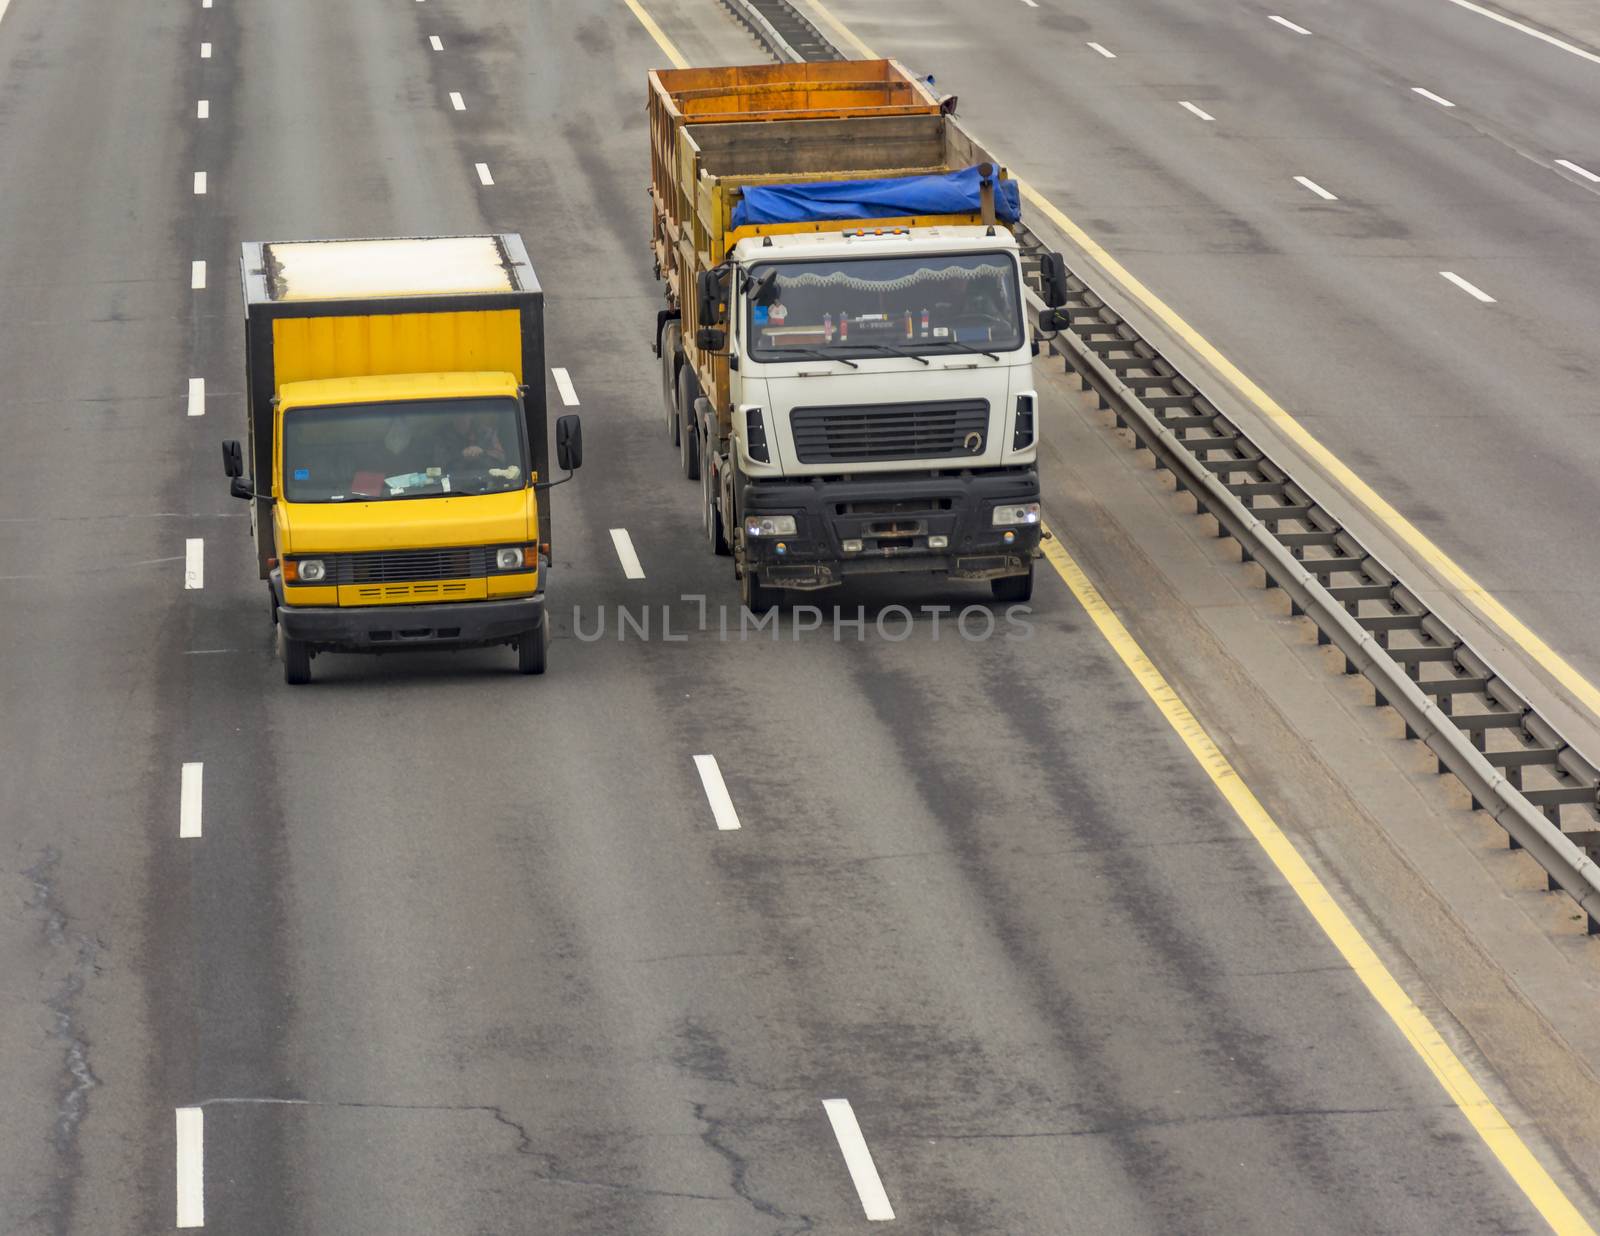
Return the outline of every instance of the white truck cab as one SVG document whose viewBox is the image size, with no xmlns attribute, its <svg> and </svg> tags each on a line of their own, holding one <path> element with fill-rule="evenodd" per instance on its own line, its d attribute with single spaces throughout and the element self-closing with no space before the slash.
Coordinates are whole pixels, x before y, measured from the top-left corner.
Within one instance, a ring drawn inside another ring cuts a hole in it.
<svg viewBox="0 0 1600 1236">
<path fill-rule="evenodd" d="M 728 441 L 705 443 L 706 491 L 716 500 L 707 522 L 737 553 L 755 601 L 771 600 L 770 590 L 827 588 L 852 575 L 922 569 L 956 578 L 990 580 L 1001 599 L 1027 599 L 1040 536 L 1037 452 L 1038 413 L 1018 245 L 1008 229 L 982 226 L 864 227 L 851 230 L 745 238 L 733 248 L 728 275 L 728 384 L 734 412 Z"/>
</svg>

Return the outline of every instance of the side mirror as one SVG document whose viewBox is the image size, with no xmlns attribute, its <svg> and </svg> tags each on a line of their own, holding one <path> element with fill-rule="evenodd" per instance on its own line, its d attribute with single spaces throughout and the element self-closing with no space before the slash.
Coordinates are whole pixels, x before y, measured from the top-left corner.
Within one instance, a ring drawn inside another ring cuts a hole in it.
<svg viewBox="0 0 1600 1236">
<path fill-rule="evenodd" d="M 235 475 L 230 482 L 230 493 L 233 497 L 246 500 L 253 500 L 256 496 L 253 485 L 251 481 Z"/>
<path fill-rule="evenodd" d="M 1047 306 L 1055 308 L 1065 304 L 1070 296 L 1065 261 L 1060 253 L 1050 252 L 1042 255 L 1040 261 L 1041 286 L 1042 298 Z"/>
<path fill-rule="evenodd" d="M 562 470 L 570 472 L 580 468 L 583 460 L 583 446 L 580 416 L 572 414 L 558 417 L 556 424 L 556 448 L 558 465 Z"/>
<path fill-rule="evenodd" d="M 242 476 L 244 471 L 241 444 L 238 440 L 227 440 L 222 443 L 222 451 L 225 475 L 231 478 L 237 478 Z"/>
<path fill-rule="evenodd" d="M 777 287 L 778 271 L 772 270 L 752 285 L 747 283 L 749 294 L 754 304 L 763 307 L 770 307 L 779 301 L 780 293 Z"/>
<path fill-rule="evenodd" d="M 1046 308 L 1039 313 L 1038 326 L 1041 331 L 1053 333 L 1071 328 L 1071 316 L 1065 309 L 1051 308 Z"/>
<path fill-rule="evenodd" d="M 720 268 L 702 272 L 697 276 L 698 324 L 701 329 L 724 324 L 727 319 L 727 305 L 723 289 L 724 273 Z"/>
<path fill-rule="evenodd" d="M 720 327 L 700 327 L 697 331 L 695 340 L 697 347 L 705 350 L 719 351 L 726 345 L 727 339 L 726 331 Z"/>
</svg>

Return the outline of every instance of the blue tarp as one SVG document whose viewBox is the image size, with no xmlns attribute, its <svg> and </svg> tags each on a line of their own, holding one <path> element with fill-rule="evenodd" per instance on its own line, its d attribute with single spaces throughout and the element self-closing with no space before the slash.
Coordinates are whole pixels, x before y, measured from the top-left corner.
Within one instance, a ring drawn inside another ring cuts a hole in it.
<svg viewBox="0 0 1600 1236">
<path fill-rule="evenodd" d="M 746 187 L 732 217 L 733 226 L 878 219 L 914 216 L 979 213 L 981 205 L 980 175 L 977 166 L 948 174 L 869 180 L 839 181 Z M 1016 181 L 1002 180 L 995 184 L 995 209 L 998 220 L 1011 224 L 1020 220 L 1020 195 Z"/>
</svg>

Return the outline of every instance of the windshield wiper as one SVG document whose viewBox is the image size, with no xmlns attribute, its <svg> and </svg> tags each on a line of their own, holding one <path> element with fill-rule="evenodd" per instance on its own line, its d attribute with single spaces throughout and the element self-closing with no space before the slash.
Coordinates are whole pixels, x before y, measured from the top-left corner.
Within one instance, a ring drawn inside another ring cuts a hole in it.
<svg viewBox="0 0 1600 1236">
<path fill-rule="evenodd" d="M 965 353 L 982 355 L 996 361 L 1000 359 L 999 355 L 982 348 L 961 341 L 949 339 L 936 339 L 929 341 L 928 346 L 953 348 Z"/>
<path fill-rule="evenodd" d="M 788 360 L 791 355 L 808 357 L 830 361 L 836 361 L 855 369 L 859 367 L 854 361 L 819 350 L 787 347 L 772 349 L 780 355 L 775 359 L 782 360 Z"/>
<path fill-rule="evenodd" d="M 875 342 L 865 342 L 846 345 L 855 348 L 871 348 L 908 358 L 913 359 L 926 366 L 931 363 L 925 357 L 897 346 Z"/>
</svg>

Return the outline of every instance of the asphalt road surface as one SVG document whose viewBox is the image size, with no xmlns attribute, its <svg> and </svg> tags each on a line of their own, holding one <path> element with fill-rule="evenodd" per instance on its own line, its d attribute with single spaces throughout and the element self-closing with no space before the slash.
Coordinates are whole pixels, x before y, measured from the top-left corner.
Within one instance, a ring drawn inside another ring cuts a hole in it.
<svg viewBox="0 0 1600 1236">
<path fill-rule="evenodd" d="M 868 629 L 740 637 L 732 570 L 703 546 L 697 500 L 666 443 L 649 331 L 659 299 L 646 248 L 644 74 L 661 56 L 622 0 L 272 0 L 128 4 L 12 0 L 0 27 L 0 804 L 0 972 L 0 1230 L 18 1236 L 172 1230 L 183 1172 L 177 1109 L 202 1112 L 204 1228 L 244 1234 L 722 1233 L 866 1231 L 877 1179 L 900 1227 L 916 1233 L 1537 1232 L 1540 1219 L 1333 948 L 1058 580 L 1042 577 L 1033 612 L 976 641 L 924 612 L 904 640 L 871 631 L 880 605 L 982 604 L 987 596 L 908 583 L 838 599 L 868 605 Z M 586 423 L 587 467 L 554 495 L 556 637 L 544 680 L 519 679 L 507 650 L 402 659 L 320 658 L 312 688 L 283 687 L 241 505 L 228 498 L 215 443 L 243 431 L 240 240 L 520 230 L 548 294 L 549 364 L 568 369 Z M 1577 411 L 1583 376 L 1535 361 L 1583 342 L 1556 310 L 1584 303 L 1586 192 L 1397 90 L 1377 107 L 1408 143 L 1382 153 L 1405 172 L 1428 150 L 1445 195 L 1468 157 L 1499 169 L 1453 212 L 1475 235 L 1519 202 L 1535 213 L 1484 262 L 1449 260 L 1501 298 L 1494 317 L 1411 258 L 1447 220 L 1373 203 L 1352 223 L 1286 180 L 1298 171 L 1360 199 L 1357 151 L 1338 126 L 1374 123 L 1285 98 L 1271 123 L 1325 134 L 1272 183 L 1280 221 L 1240 233 L 1223 201 L 1188 194 L 1185 174 L 1242 197 L 1248 177 L 1207 143 L 1264 166 L 1273 143 L 1142 123 L 1150 91 L 1127 91 L 1127 147 L 1064 142 L 1058 183 L 1098 186 L 1134 247 L 1185 246 L 1168 265 L 1183 288 L 1226 259 L 1260 298 L 1236 329 L 1251 361 L 1298 344 L 1270 297 L 1393 314 L 1392 329 L 1337 335 L 1305 380 L 1331 382 L 1356 344 L 1434 352 L 1415 375 L 1386 364 L 1349 424 L 1385 427 L 1384 449 L 1425 439 L 1441 410 L 1536 377 L 1549 421 L 1516 421 L 1529 462 Z M 1059 91 L 1058 123 L 1034 105 L 1012 131 L 1060 134 L 1095 78 L 1137 66 L 1096 56 L 1064 75 L 1046 23 L 1036 39 L 983 40 L 961 75 L 974 115 L 997 117 L 1009 92 Z M 1316 51 L 1238 11 L 1239 37 L 1283 89 L 1305 86 Z M 710 2 L 666 8 L 691 53 L 752 59 L 747 41 Z M 1183 194 L 1204 246 L 1139 210 Z M 651 639 L 619 630 L 617 607 L 651 608 Z M 627 530 L 644 578 L 625 578 L 610 530 Z M 720 775 L 740 828 L 720 828 L 711 796 Z M 1581 473 L 1590 446 L 1565 437 L 1559 468 Z M 1564 519 L 1563 488 L 1528 493 Z M 201 787 L 181 809 L 184 764 Z"/>
<path fill-rule="evenodd" d="M 1592 530 L 1600 441 L 1594 433 L 1596 287 L 1600 285 L 1600 52 L 1543 41 L 1449 0 L 1272 0 L 1142 0 L 1127 4 L 945 0 L 829 0 L 829 8 L 880 54 L 897 56 L 960 96 L 962 114 L 976 131 L 1431 539 L 1592 681 L 1600 680 L 1594 630 L 1600 550 Z"/>
</svg>

